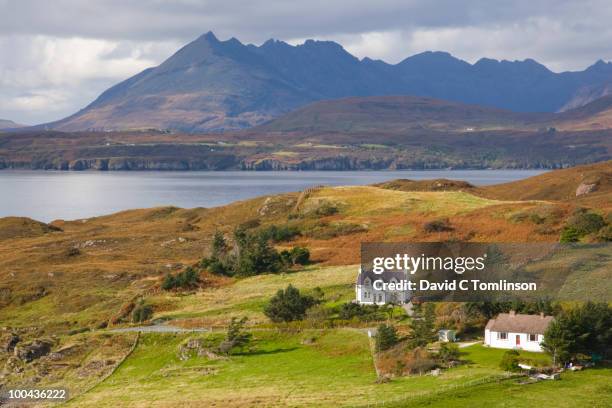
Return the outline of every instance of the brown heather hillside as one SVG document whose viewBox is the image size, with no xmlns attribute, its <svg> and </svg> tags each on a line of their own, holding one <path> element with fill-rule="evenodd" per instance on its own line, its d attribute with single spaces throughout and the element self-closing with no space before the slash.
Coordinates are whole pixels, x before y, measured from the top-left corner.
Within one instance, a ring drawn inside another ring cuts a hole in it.
<svg viewBox="0 0 612 408">
<path fill-rule="evenodd" d="M 50 226 L 27 219 L 7 218 L 0 222 L 0 271 L 0 326 L 36 326 L 41 330 L 66 331 L 81 327 L 94 327 L 126 317 L 123 311 L 139 297 L 158 293 L 161 280 L 168 272 L 175 273 L 196 262 L 208 253 L 213 233 L 219 229 L 231 241 L 233 230 L 240 225 L 253 231 L 270 225 L 289 226 L 299 229 L 300 235 L 292 240 L 276 244 L 279 249 L 300 245 L 310 248 L 316 268 L 328 265 L 355 265 L 359 259 L 359 243 L 363 241 L 435 241 L 456 240 L 482 242 L 557 242 L 562 228 L 577 206 L 590 206 L 604 215 L 609 209 L 609 201 L 583 199 L 562 201 L 584 181 L 600 180 L 599 189 L 584 196 L 599 197 L 609 191 L 609 163 L 553 172 L 513 184 L 475 189 L 464 183 L 443 180 L 414 182 L 404 181 L 385 183 L 384 187 L 366 186 L 326 188 L 252 199 L 217 208 L 180 209 L 173 207 L 134 210 L 83 220 L 53 222 Z M 232 284 L 234 280 L 203 274 L 204 289 Z M 448 227 L 442 232 L 428 232 L 427 224 L 442 220 Z M 177 307 L 160 299 L 155 312 L 171 312 Z"/>
<path fill-rule="evenodd" d="M 392 181 L 375 184 L 377 187 L 408 192 L 413 191 L 463 191 L 480 196 L 498 200 L 537 200 L 569 202 L 593 208 L 608 209 L 612 206 L 612 160 L 606 162 L 581 166 L 549 172 L 522 180 L 513 182 L 481 187 L 474 186 L 466 182 L 446 179 L 422 180 L 397 179 Z"/>
<path fill-rule="evenodd" d="M 483 195 L 489 197 L 497 199 L 539 200 L 571 201 L 584 205 L 605 208 L 610 208 L 612 204 L 612 160 L 601 163 L 577 167 L 545 173 L 541 175 L 514 182 L 484 187 L 480 189 Z"/>
</svg>

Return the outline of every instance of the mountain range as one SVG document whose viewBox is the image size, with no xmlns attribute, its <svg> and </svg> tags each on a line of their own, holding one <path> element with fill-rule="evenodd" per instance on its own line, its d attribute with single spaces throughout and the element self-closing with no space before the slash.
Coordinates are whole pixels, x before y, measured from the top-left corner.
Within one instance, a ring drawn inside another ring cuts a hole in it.
<svg viewBox="0 0 612 408">
<path fill-rule="evenodd" d="M 334 42 L 308 40 L 297 47 L 278 40 L 269 40 L 260 46 L 246 45 L 234 38 L 221 42 L 211 31 L 182 48 L 157 67 L 147 69 L 107 90 L 88 106 L 73 115 L 59 121 L 37 126 L 41 128 L 67 131 L 102 130 L 168 129 L 189 132 L 214 132 L 253 127 L 315 101 L 357 96 L 412 95 L 511 110 L 517 112 L 554 112 L 579 107 L 609 93 L 612 88 L 612 63 L 599 61 L 583 71 L 555 73 L 532 59 L 521 61 L 500 61 L 484 58 L 472 65 L 445 52 L 426 52 L 409 57 L 394 65 L 378 60 L 356 58 Z"/>
<path fill-rule="evenodd" d="M 20 128 L 25 126 L 26 125 L 19 124 L 13 121 L 5 119 L 0 119 L 0 130 L 7 129 L 15 129 Z"/>
</svg>

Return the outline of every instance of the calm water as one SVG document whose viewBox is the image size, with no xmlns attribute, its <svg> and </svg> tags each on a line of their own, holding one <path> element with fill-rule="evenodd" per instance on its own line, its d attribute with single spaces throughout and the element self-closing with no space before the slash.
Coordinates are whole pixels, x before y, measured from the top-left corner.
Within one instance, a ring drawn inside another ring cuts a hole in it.
<svg viewBox="0 0 612 408">
<path fill-rule="evenodd" d="M 77 219 L 107 214 L 127 209 L 172 205 L 185 208 L 219 206 L 235 201 L 263 195 L 300 190 L 313 185 L 362 185 L 400 178 L 418 179 L 447 178 L 467 181 L 478 186 L 513 181 L 539 174 L 543 171 L 520 170 L 426 171 L 397 171 L 247 172 L 234 171 L 222 172 L 66 172 L 12 171 L 2 170 L 0 174 L 0 216 L 24 216 L 47 222 L 56 219 Z"/>
</svg>

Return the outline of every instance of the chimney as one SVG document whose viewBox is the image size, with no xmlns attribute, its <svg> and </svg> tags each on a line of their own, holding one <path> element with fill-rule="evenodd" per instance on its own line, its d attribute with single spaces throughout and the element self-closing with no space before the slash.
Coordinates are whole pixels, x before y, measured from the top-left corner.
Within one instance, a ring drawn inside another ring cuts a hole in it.
<svg viewBox="0 0 612 408">
<path fill-rule="evenodd" d="M 510 316 L 513 317 L 514 317 L 516 313 L 515 312 L 514 310 L 511 310 L 509 313 Z"/>
</svg>

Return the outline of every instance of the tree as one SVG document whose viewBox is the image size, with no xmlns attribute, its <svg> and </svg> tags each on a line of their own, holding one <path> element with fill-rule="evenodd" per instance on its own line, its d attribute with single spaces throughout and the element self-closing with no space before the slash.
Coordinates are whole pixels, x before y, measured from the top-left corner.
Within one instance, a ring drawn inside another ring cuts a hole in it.
<svg viewBox="0 0 612 408">
<path fill-rule="evenodd" d="M 556 366 L 560 363 L 567 361 L 569 354 L 570 343 L 569 334 L 563 326 L 557 319 L 550 324 L 545 333 L 544 340 L 541 345 L 542 348 L 551 355 L 553 362 L 553 366 Z"/>
<path fill-rule="evenodd" d="M 216 231 L 213 237 L 213 241 L 211 247 L 211 257 L 214 258 L 221 259 L 226 256 L 228 249 L 228 245 L 223 235 L 220 231 Z"/>
<path fill-rule="evenodd" d="M 279 253 L 273 247 L 269 245 L 268 241 L 264 235 L 256 235 L 248 234 L 240 229 L 235 232 L 235 239 L 238 246 L 238 257 L 235 269 L 235 273 L 240 276 L 251 276 L 260 274 L 266 272 L 278 272 L 281 265 Z"/>
<path fill-rule="evenodd" d="M 397 344 L 399 340 L 398 339 L 397 331 L 394 326 L 385 324 L 381 324 L 378 328 L 375 337 L 375 348 L 378 352 L 382 351 L 387 350 Z"/>
<path fill-rule="evenodd" d="M 265 315 L 270 318 L 273 322 L 288 322 L 296 320 L 303 320 L 306 314 L 306 311 L 316 303 L 315 299 L 310 296 L 300 294 L 299 290 L 291 285 L 290 285 L 284 290 L 280 289 L 265 307 L 264 310 Z"/>
<path fill-rule="evenodd" d="M 435 305 L 431 303 L 428 303 L 423 306 L 415 308 L 410 326 L 412 330 L 410 342 L 413 347 L 421 347 L 425 346 L 429 343 L 435 341 L 437 337 L 435 330 Z"/>
<path fill-rule="evenodd" d="M 521 370 L 518 365 L 519 359 L 519 355 L 518 351 L 514 350 L 507 350 L 503 355 L 499 365 L 502 370 L 513 372 Z"/>
<path fill-rule="evenodd" d="M 438 352 L 438 358 L 444 362 L 448 363 L 449 362 L 458 360 L 460 355 L 459 349 L 457 345 L 452 343 L 442 343 Z"/>
<path fill-rule="evenodd" d="M 146 305 L 142 299 L 137 306 L 133 309 L 132 314 L 132 322 L 137 323 L 143 322 L 148 320 L 152 317 L 153 313 L 153 309 L 150 305 Z"/>
<path fill-rule="evenodd" d="M 220 351 L 226 354 L 230 354 L 232 349 L 238 348 L 242 351 L 247 346 L 251 340 L 253 334 L 246 332 L 244 328 L 248 320 L 246 317 L 240 319 L 233 317 L 228 325 L 226 337 L 219 347 Z"/>
<path fill-rule="evenodd" d="M 580 306 L 559 314 L 549 326 L 544 335 L 544 342 L 543 347 L 552 355 L 555 362 L 566 362 L 580 354 L 589 355 L 594 353 L 606 356 L 610 351 L 610 344 L 612 344 L 612 308 L 606 303 L 596 303 L 588 302 Z"/>
</svg>

